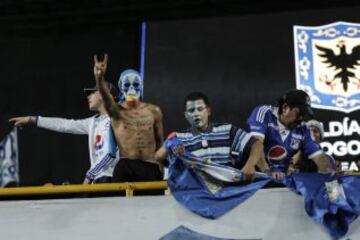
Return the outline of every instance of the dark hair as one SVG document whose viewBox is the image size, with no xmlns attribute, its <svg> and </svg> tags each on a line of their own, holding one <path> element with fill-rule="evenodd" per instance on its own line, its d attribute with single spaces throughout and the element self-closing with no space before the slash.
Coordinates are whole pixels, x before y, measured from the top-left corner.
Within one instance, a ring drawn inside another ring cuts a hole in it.
<svg viewBox="0 0 360 240">
<path fill-rule="evenodd" d="M 186 105 L 187 101 L 203 100 L 206 105 L 209 106 L 209 102 L 208 98 L 204 93 L 200 92 L 191 92 L 191 93 L 187 95 L 184 101 L 184 108 L 186 108 Z"/>
<path fill-rule="evenodd" d="M 278 99 L 278 113 L 280 116 L 283 112 L 283 105 L 286 103 L 289 107 L 291 109 L 295 107 L 294 105 L 288 103 L 288 101 L 286 99 L 285 95 L 283 96 L 282 97 Z"/>
<path fill-rule="evenodd" d="M 284 104 L 285 102 L 286 104 L 286 100 L 284 96 L 282 96 L 282 97 L 278 99 L 278 114 L 281 115 L 283 111 L 282 109 Z"/>
<path fill-rule="evenodd" d="M 107 87 L 108 88 L 110 93 L 113 97 L 116 102 L 118 100 L 119 92 L 117 88 L 111 83 L 107 81 L 105 81 L 105 83 Z M 99 89 L 97 88 L 96 84 L 94 87 L 90 88 L 84 88 L 84 92 L 86 96 L 88 96 Z"/>
<path fill-rule="evenodd" d="M 294 89 L 285 93 L 278 101 L 278 108 L 279 106 L 278 113 L 282 115 L 282 108 L 285 102 L 291 109 L 295 107 L 299 108 L 300 112 L 301 115 L 305 117 L 306 116 L 313 116 L 313 112 L 311 108 L 311 102 L 310 97 L 305 91 L 296 89 Z"/>
</svg>

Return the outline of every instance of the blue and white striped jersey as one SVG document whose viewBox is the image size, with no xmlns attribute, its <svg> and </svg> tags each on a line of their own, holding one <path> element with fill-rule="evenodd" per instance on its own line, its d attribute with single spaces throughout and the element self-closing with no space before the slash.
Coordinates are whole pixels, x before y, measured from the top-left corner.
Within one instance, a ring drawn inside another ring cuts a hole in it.
<svg viewBox="0 0 360 240">
<path fill-rule="evenodd" d="M 310 131 L 304 122 L 293 129 L 288 129 L 278 120 L 278 108 L 267 105 L 262 105 L 255 108 L 247 121 L 248 127 L 250 134 L 264 139 L 264 154 L 270 168 L 274 171 L 286 171 L 294 154 L 300 150 L 308 157 L 312 158 L 322 153 L 320 146 L 311 138 Z"/>
<path fill-rule="evenodd" d="M 217 163 L 227 165 L 231 165 L 234 160 L 242 161 L 243 156 L 247 156 L 252 144 L 255 140 L 247 133 L 241 129 L 231 124 L 210 123 L 206 132 L 198 132 L 195 128 L 191 128 L 183 132 L 176 132 L 176 136 L 185 146 L 186 150 L 190 152 L 194 155 L 201 158 L 210 160 Z M 245 162 L 248 159 L 244 159 Z"/>
</svg>

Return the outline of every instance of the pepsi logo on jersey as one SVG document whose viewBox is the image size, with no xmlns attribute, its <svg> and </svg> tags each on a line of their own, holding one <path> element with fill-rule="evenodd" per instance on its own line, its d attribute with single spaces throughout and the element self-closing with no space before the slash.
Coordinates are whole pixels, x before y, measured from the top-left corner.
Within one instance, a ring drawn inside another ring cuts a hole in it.
<svg viewBox="0 0 360 240">
<path fill-rule="evenodd" d="M 279 145 L 274 145 L 276 146 L 271 147 L 269 151 L 268 150 L 268 154 L 267 158 L 270 160 L 273 160 L 278 161 L 283 160 L 287 155 L 287 151 L 284 147 Z"/>
<path fill-rule="evenodd" d="M 95 137 L 95 141 L 94 146 L 96 150 L 98 150 L 102 148 L 104 144 L 104 141 L 102 136 L 100 135 L 96 135 Z"/>
</svg>

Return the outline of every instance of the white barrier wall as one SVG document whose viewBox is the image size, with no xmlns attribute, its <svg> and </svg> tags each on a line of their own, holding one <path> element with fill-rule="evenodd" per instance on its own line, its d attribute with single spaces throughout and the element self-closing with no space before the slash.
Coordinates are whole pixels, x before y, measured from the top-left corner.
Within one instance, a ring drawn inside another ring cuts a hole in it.
<svg viewBox="0 0 360 240">
<path fill-rule="evenodd" d="M 144 239 L 154 240 L 158 239 L 182 224 L 195 231 L 223 238 L 279 240 L 283 239 L 300 240 L 331 239 L 322 227 L 314 222 L 305 214 L 303 199 L 286 189 L 266 189 L 259 191 L 244 203 L 217 220 L 208 220 L 191 213 L 180 205 L 170 196 L 138 197 L 128 198 L 122 197 L 90 198 L 52 200 L 22 201 L 6 201 L 0 202 L 0 239 L 23 240 L 27 239 L 42 240 L 73 240 L 116 240 L 127 239 L 131 240 Z M 351 226 L 348 234 L 345 239 L 360 240 L 360 221 L 356 220 Z"/>
</svg>

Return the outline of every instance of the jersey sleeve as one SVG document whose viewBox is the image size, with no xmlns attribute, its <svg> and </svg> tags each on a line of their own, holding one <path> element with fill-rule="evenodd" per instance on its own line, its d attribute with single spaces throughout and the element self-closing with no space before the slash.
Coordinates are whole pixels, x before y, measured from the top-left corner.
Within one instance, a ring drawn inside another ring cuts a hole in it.
<svg viewBox="0 0 360 240">
<path fill-rule="evenodd" d="M 311 136 L 310 130 L 305 126 L 304 127 L 304 140 L 302 150 L 307 157 L 311 159 L 312 159 L 322 153 L 323 153 L 319 144 L 314 141 Z"/>
<path fill-rule="evenodd" d="M 43 128 L 49 130 L 65 133 L 78 134 L 80 135 L 83 134 L 85 135 L 89 133 L 89 128 L 92 117 L 89 118 L 76 120 L 72 119 L 59 118 L 47 117 L 43 117 L 39 116 L 37 122 L 37 127 Z"/>
<path fill-rule="evenodd" d="M 249 133 L 254 136 L 259 136 L 263 138 L 265 137 L 265 135 L 267 128 L 269 118 L 269 114 L 271 114 L 271 107 L 266 105 L 262 105 L 255 108 L 252 112 L 250 116 L 247 121 L 247 129 Z"/>
<path fill-rule="evenodd" d="M 232 126 L 230 132 L 230 139 L 231 149 L 231 153 L 240 153 L 244 151 L 248 145 L 249 141 L 250 143 L 251 136 L 250 134 L 240 128 L 236 127 L 237 126 Z"/>
</svg>

